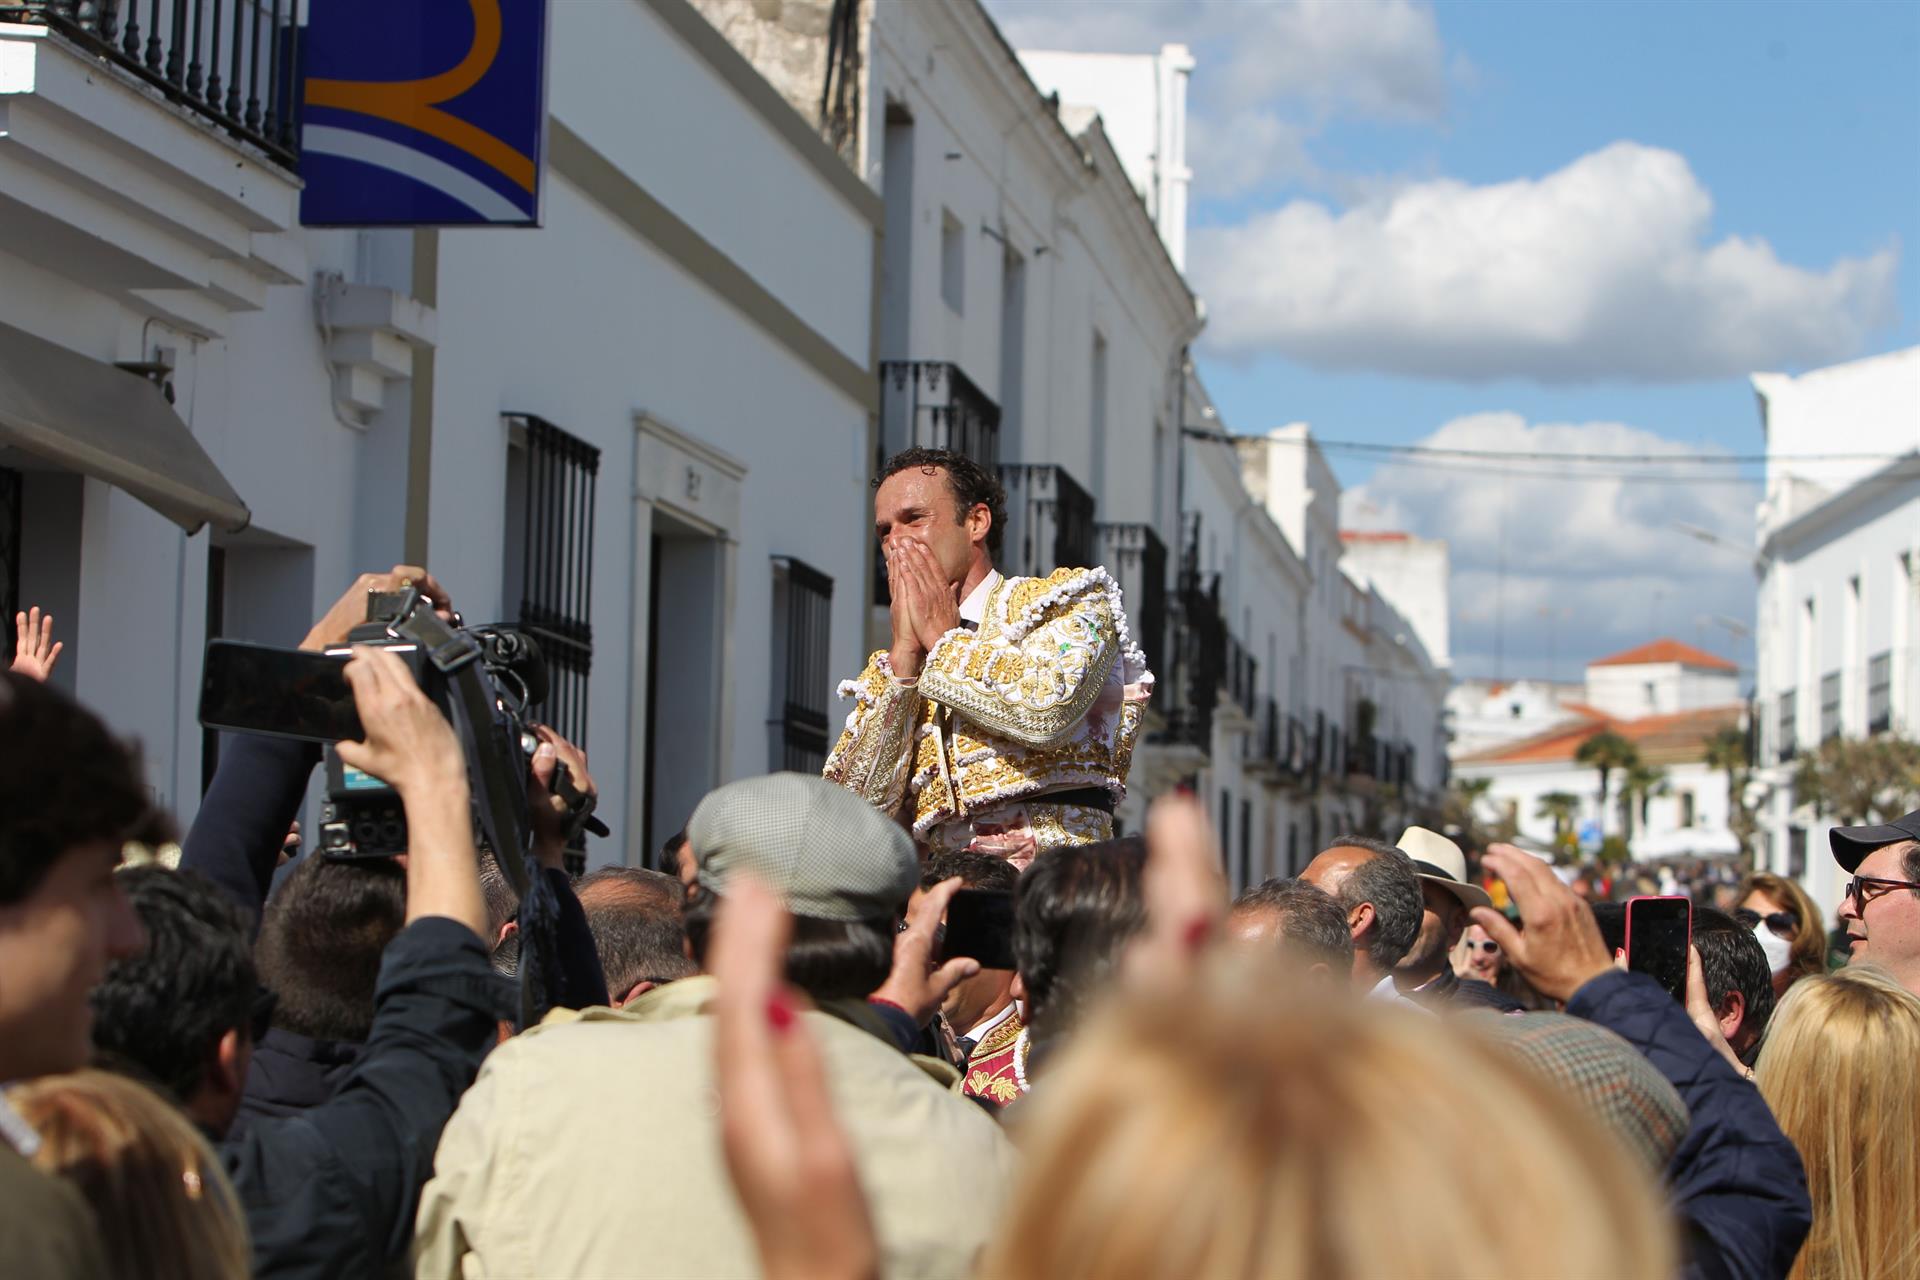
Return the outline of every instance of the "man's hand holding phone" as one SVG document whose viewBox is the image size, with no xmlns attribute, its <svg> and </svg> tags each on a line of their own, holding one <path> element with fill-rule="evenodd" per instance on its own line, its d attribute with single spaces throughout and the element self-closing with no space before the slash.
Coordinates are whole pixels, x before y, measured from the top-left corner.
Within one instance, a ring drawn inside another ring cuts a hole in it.
<svg viewBox="0 0 1920 1280">
<path fill-rule="evenodd" d="M 1517 930 L 1502 913 L 1488 907 L 1473 907 L 1471 917 L 1501 947 L 1514 967 L 1541 993 L 1564 1004 L 1583 984 L 1612 968 L 1612 959 L 1589 908 L 1544 862 L 1514 845 L 1492 844 L 1484 858 L 1485 867 L 1505 881 L 1525 930 Z"/>
<path fill-rule="evenodd" d="M 338 742 L 339 757 L 347 764 L 383 780 L 400 795 L 408 819 L 407 921 L 443 915 L 467 926 L 484 939 L 487 917 L 478 877 L 478 860 L 472 825 L 470 789 L 463 755 L 452 726 L 420 689 L 410 669 L 390 651 L 357 645 L 345 669 L 365 732 L 364 740 Z"/>
</svg>

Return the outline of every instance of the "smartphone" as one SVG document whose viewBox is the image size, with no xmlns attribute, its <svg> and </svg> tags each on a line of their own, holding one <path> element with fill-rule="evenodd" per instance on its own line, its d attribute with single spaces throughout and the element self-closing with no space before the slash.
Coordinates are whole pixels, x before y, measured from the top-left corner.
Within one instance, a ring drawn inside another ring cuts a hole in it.
<svg viewBox="0 0 1920 1280">
<path fill-rule="evenodd" d="M 207 642 L 198 717 L 205 727 L 327 743 L 364 736 L 351 690 L 343 674 L 349 654 L 313 652 L 218 639 Z"/>
<path fill-rule="evenodd" d="M 1626 903 L 1626 948 L 1628 969 L 1654 977 L 1677 1000 L 1685 1002 L 1693 904 L 1686 896 L 1635 896 Z"/>
<path fill-rule="evenodd" d="M 976 960 L 983 969 L 1016 969 L 1012 946 L 1013 924 L 1013 895 L 1011 891 L 961 889 L 954 894 L 947 909 L 941 959 L 967 957 Z"/>
</svg>

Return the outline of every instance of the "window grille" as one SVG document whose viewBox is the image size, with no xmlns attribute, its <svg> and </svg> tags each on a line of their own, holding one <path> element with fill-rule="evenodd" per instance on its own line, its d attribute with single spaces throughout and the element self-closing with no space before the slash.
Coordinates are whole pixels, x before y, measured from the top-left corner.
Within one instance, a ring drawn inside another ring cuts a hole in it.
<svg viewBox="0 0 1920 1280">
<path fill-rule="evenodd" d="M 1819 739 L 1822 743 L 1841 734 L 1841 693 L 1842 677 L 1840 672 L 1833 672 L 1822 676 L 1820 688 L 1820 706 Z"/>
<path fill-rule="evenodd" d="M 1867 728 L 1870 735 L 1885 732 L 1891 728 L 1891 692 L 1892 654 L 1887 650 L 1869 659 L 1867 689 Z"/>
<path fill-rule="evenodd" d="M 1786 690 L 1780 697 L 1778 713 L 1778 730 L 1777 741 L 1779 761 L 1783 763 L 1792 760 L 1797 753 L 1797 690 Z"/>
<path fill-rule="evenodd" d="M 832 688 L 831 655 L 831 606 L 833 579 L 796 558 L 774 557 L 773 662 L 773 704 L 771 768 L 818 775 L 823 769 L 828 748 L 828 702 Z"/>
<path fill-rule="evenodd" d="M 520 454 L 509 468 L 508 580 L 506 602 L 518 601 L 517 625 L 536 639 L 550 673 L 548 698 L 535 714 L 564 737 L 584 748 L 588 730 L 588 698 L 593 642 L 590 620 L 596 483 L 601 451 L 537 416 L 508 415 L 512 445 Z"/>
</svg>

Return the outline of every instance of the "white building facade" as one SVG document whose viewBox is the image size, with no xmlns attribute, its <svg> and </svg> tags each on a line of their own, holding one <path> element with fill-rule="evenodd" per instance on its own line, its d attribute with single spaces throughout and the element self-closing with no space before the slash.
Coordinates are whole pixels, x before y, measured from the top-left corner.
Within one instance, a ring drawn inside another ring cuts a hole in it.
<svg viewBox="0 0 1920 1280">
<path fill-rule="evenodd" d="M 1464 781 L 1485 780 L 1489 786 L 1476 803 L 1476 815 L 1491 824 L 1510 822 L 1526 842 L 1544 848 L 1571 834 L 1588 854 L 1606 837 L 1620 837 L 1635 860 L 1730 856 L 1739 850 L 1731 828 L 1729 777 L 1725 768 L 1709 759 L 1708 744 L 1722 732 L 1744 730 L 1747 709 L 1740 699 L 1738 670 L 1731 661 L 1671 639 L 1661 639 L 1589 663 L 1580 697 L 1569 697 L 1563 687 L 1515 683 L 1467 703 L 1477 714 L 1462 721 L 1454 743 L 1453 776 Z M 1658 782 L 1634 795 L 1624 769 L 1611 770 L 1606 805 L 1601 804 L 1598 768 L 1578 758 L 1582 745 L 1605 731 L 1628 741 L 1644 767 L 1659 772 Z M 1548 797 L 1572 796 L 1571 813 L 1555 816 Z"/>
<path fill-rule="evenodd" d="M 1765 866 L 1799 879 L 1830 914 L 1838 907 L 1845 877 L 1832 858 L 1826 836 L 1835 819 L 1798 803 L 1791 784 L 1797 758 L 1831 736 L 1920 735 L 1920 347 L 1800 374 L 1755 374 L 1767 454 L 1765 493 L 1757 514 L 1758 623 L 1755 716 L 1759 727 L 1756 798 L 1761 806 Z"/>
<path fill-rule="evenodd" d="M 869 603 L 868 466 L 879 404 L 872 317 L 881 203 L 685 0 L 551 6 L 543 212 L 539 229 L 320 230 L 297 225 L 297 141 L 289 124 L 250 131 L 105 52 L 84 27 L 0 22 L 0 340 L 9 378 L 29 377 L 46 349 L 77 362 L 41 406 L 55 428 L 35 434 L 34 413 L 0 399 L 0 512 L 20 521 L 6 556 L 7 603 L 51 608 L 67 648 L 54 678 L 142 744 L 156 798 L 190 821 L 217 744 L 195 722 L 202 647 L 212 634 L 291 645 L 358 572 L 403 562 L 428 564 L 469 620 L 521 623 L 541 636 L 556 672 L 547 718 L 587 747 L 613 837 L 592 847 L 593 860 L 641 862 L 717 782 L 783 765 L 817 768 L 824 751 L 834 659 L 859 651 Z M 168 456 L 147 457 L 137 440 L 90 452 L 77 437 L 99 395 L 117 396 L 167 439 Z"/>
</svg>

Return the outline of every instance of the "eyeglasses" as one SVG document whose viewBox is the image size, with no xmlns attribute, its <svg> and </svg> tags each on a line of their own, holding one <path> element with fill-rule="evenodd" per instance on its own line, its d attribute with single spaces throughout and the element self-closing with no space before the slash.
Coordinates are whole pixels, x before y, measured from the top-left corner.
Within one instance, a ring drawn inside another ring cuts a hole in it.
<svg viewBox="0 0 1920 1280">
<path fill-rule="evenodd" d="M 1799 919 L 1793 912 L 1781 911 L 1765 914 L 1760 920 L 1775 936 L 1785 939 L 1791 939 L 1797 934 L 1799 927 Z"/>
<path fill-rule="evenodd" d="M 1477 948 L 1485 955 L 1494 955 L 1500 951 L 1500 944 L 1493 940 L 1484 940 L 1478 941 L 1466 940 L 1465 947 L 1470 954 Z"/>
<path fill-rule="evenodd" d="M 250 1026 L 253 1041 L 257 1044 L 264 1038 L 271 1026 L 272 1017 L 277 1007 L 277 994 L 263 985 L 258 987 L 249 1008 Z"/>
<path fill-rule="evenodd" d="M 1844 896 L 1853 900 L 1857 914 L 1864 914 L 1865 909 L 1871 902 L 1896 888 L 1906 888 L 1920 890 L 1920 881 L 1860 876 L 1856 875 L 1849 880 Z"/>
</svg>

